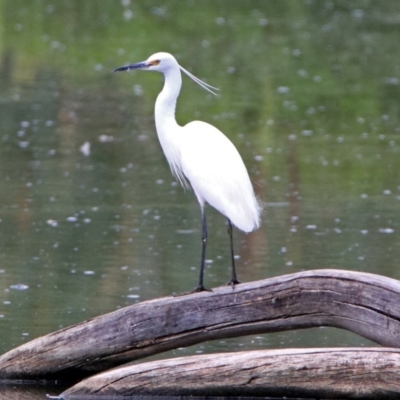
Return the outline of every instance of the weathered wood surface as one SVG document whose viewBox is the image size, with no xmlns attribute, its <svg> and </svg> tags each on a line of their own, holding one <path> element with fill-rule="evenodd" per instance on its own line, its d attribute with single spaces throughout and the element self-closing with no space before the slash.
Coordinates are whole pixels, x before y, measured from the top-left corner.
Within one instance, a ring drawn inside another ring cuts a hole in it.
<svg viewBox="0 0 400 400">
<path fill-rule="evenodd" d="M 25 382 L 1 382 L 0 387 L 0 400 L 46 400 L 47 395 L 52 395 L 56 397 L 61 391 L 67 388 L 64 386 L 59 386 L 55 385 L 49 386 L 47 382 L 42 384 L 39 382 L 33 382 L 29 383 Z"/>
<path fill-rule="evenodd" d="M 263 396 L 344 399 L 400 399 L 400 350 L 388 348 L 341 349 L 296 349 L 255 351 L 194 356 L 158 361 L 123 367 L 96 375 L 81 382 L 61 394 L 61 398 L 68 400 L 81 399 L 91 395 L 97 398 L 122 395 L 127 396 L 151 395 L 170 396 Z"/>
<path fill-rule="evenodd" d="M 188 346 L 204 341 L 253 334 L 322 326 L 332 326 L 352 331 L 385 346 L 400 347 L 400 282 L 377 275 L 339 270 L 316 270 L 287 275 L 250 283 L 243 283 L 234 287 L 219 287 L 210 292 L 204 292 L 178 297 L 171 297 L 142 302 L 89 320 L 34 340 L 6 353 L 0 357 L 0 379 L 61 379 L 76 380 L 127 362 L 179 347 Z"/>
</svg>

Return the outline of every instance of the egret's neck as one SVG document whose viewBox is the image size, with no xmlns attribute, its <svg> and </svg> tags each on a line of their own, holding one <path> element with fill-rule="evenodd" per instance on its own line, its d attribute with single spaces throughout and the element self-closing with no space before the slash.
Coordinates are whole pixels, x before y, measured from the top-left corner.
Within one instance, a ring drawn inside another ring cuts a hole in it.
<svg viewBox="0 0 400 400">
<path fill-rule="evenodd" d="M 155 106 L 155 120 L 158 137 L 164 153 L 173 173 L 180 182 L 184 182 L 181 166 L 180 143 L 181 145 L 180 134 L 182 129 L 177 123 L 175 117 L 176 102 L 180 91 L 182 82 L 181 75 L 179 68 L 168 70 L 165 74 L 165 81 L 163 89 L 157 98 Z"/>
<path fill-rule="evenodd" d="M 181 89 L 182 81 L 180 70 L 178 68 L 169 70 L 165 74 L 165 80 L 163 89 L 158 96 L 155 105 L 155 119 L 157 131 L 159 136 L 170 132 L 177 123 L 175 118 L 176 102 Z"/>
</svg>

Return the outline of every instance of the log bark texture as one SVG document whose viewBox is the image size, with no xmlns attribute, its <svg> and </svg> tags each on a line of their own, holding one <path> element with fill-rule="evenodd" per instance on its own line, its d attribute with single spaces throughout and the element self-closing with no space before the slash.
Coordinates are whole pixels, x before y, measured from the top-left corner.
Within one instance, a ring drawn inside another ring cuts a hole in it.
<svg viewBox="0 0 400 400">
<path fill-rule="evenodd" d="M 96 375 L 81 382 L 61 394 L 61 398 L 66 400 L 83 399 L 87 396 L 98 399 L 118 396 L 170 396 L 261 396 L 331 399 L 398 399 L 400 395 L 400 350 L 388 348 L 340 349 L 296 349 L 255 351 L 194 356 L 158 361 L 123 367 Z"/>
<path fill-rule="evenodd" d="M 60 379 L 77 380 L 122 364 L 161 352 L 210 340 L 294 329 L 328 326 L 349 330 L 385 346 L 400 347 L 400 282 L 377 275 L 339 270 L 316 270 L 287 275 L 250 283 L 243 283 L 234 287 L 219 287 L 210 292 L 196 293 L 184 296 L 163 298 L 142 302 L 86 321 L 34 340 L 12 350 L 0 357 L 0 379 Z"/>
</svg>

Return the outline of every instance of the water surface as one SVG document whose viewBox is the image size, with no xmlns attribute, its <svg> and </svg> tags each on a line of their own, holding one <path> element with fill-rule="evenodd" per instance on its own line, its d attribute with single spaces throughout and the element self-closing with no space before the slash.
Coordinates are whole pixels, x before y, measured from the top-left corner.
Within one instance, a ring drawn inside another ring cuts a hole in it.
<svg viewBox="0 0 400 400">
<path fill-rule="evenodd" d="M 157 140 L 153 119 L 153 104 L 162 84 L 161 75 L 144 73 L 112 74 L 113 68 L 145 59 L 156 51 L 172 52 L 183 66 L 222 91 L 216 99 L 185 77 L 176 116 L 180 124 L 199 118 L 217 126 L 236 144 L 248 168 L 258 196 L 265 204 L 261 229 L 248 235 L 235 231 L 235 240 L 239 278 L 244 282 L 316 268 L 334 268 L 376 273 L 400 279 L 399 212 L 400 189 L 399 124 L 400 64 L 398 48 L 398 23 L 400 8 L 397 2 L 347 1 L 193 1 L 104 2 L 1 0 L 0 29 L 0 347 L 1 353 L 32 339 L 68 325 L 143 300 L 184 292 L 196 286 L 200 253 L 200 211 L 192 192 L 183 190 L 172 177 Z M 244 349 L 319 346 L 361 346 L 371 344 L 358 336 L 337 330 L 324 328 L 206 343 L 162 356 Z M 209 242 L 205 283 L 209 288 L 223 284 L 229 278 L 229 250 L 224 217 L 208 208 Z"/>
</svg>

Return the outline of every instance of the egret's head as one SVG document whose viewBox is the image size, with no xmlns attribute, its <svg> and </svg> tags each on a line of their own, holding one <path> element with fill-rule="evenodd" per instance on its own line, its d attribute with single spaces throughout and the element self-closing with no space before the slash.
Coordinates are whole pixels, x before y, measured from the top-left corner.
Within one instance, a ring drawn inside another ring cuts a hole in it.
<svg viewBox="0 0 400 400">
<path fill-rule="evenodd" d="M 175 68 L 179 68 L 179 65 L 176 60 L 171 54 L 163 52 L 159 52 L 152 55 L 145 61 L 120 67 L 115 69 L 114 72 L 124 71 L 128 71 L 134 69 L 146 70 L 153 71 L 165 72 L 172 67 Z"/>
<path fill-rule="evenodd" d="M 190 77 L 194 81 L 206 90 L 215 95 L 218 89 L 204 82 L 179 65 L 177 61 L 171 54 L 163 52 L 159 52 L 152 55 L 145 61 L 120 67 L 115 69 L 114 72 L 125 71 L 129 71 L 134 69 L 154 71 L 158 71 L 165 74 L 169 71 L 174 69 L 179 71 L 180 70 Z"/>
</svg>

